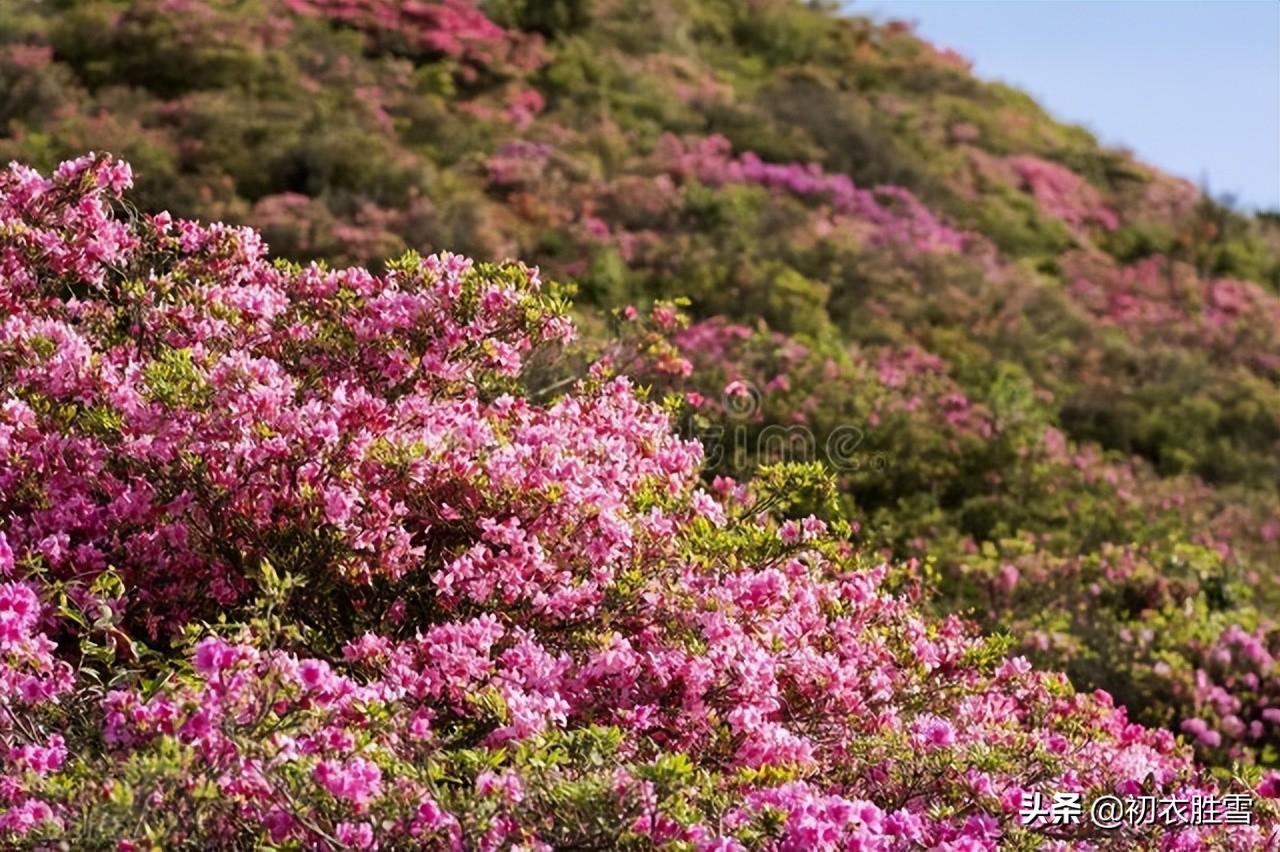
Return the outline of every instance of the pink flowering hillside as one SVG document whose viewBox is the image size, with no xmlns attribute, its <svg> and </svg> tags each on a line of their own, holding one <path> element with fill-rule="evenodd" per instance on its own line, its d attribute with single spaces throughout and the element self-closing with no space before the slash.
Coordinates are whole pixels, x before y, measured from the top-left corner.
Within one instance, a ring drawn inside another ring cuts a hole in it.
<svg viewBox="0 0 1280 852">
<path fill-rule="evenodd" d="M 0 0 L 0 164 L 17 161 L 48 174 L 88 151 L 108 152 L 137 170 L 126 204 L 137 229 L 161 214 L 254 229 L 277 259 L 408 275 L 388 259 L 453 252 L 500 265 L 518 259 L 562 283 L 579 337 L 566 347 L 531 350 L 466 312 L 425 365 L 373 341 L 393 319 L 400 334 L 421 334 L 424 307 L 371 304 L 359 329 L 325 336 L 317 330 L 354 321 L 345 303 L 320 316 L 290 313 L 268 293 L 232 311 L 198 299 L 209 320 L 164 334 L 169 354 L 134 347 L 158 365 L 140 374 L 44 331 L 23 352 L 88 359 L 89 368 L 22 374 L 75 387 L 95 374 L 111 405 L 92 407 L 99 450 L 43 446 L 22 506 L 0 516 L 12 539 L 61 572 L 110 569 L 136 583 L 124 632 L 155 644 L 255 598 L 255 559 L 324 561 L 381 589 L 460 541 L 428 538 L 419 504 L 399 496 L 384 445 L 350 439 L 373 395 L 405 406 L 416 375 L 462 382 L 441 360 L 456 345 L 520 375 L 479 382 L 483 399 L 505 389 L 544 407 L 585 379 L 598 358 L 671 404 L 672 428 L 703 445 L 702 487 L 723 474 L 745 482 L 780 460 L 825 464 L 837 494 L 829 505 L 802 498 L 788 512 L 857 524 L 856 546 L 891 565 L 923 614 L 958 617 L 1084 692 L 1103 690 L 1137 722 L 1175 734 L 1223 778 L 1280 768 L 1280 211 L 1250 213 L 1048 114 L 1027 94 L 975 75 L 967 60 L 865 4 L 784 0 Z M 323 406 L 310 381 L 337 381 L 355 415 L 281 422 L 263 412 L 243 442 L 244 413 L 227 402 L 245 371 L 269 385 L 254 412 L 293 396 Z M 69 269 L 109 266 L 124 287 L 191 258 L 138 261 L 137 232 L 97 227 L 89 250 L 60 253 Z M 233 317 L 294 324 L 300 337 L 230 365 L 203 335 L 227 333 Z M 313 580 L 297 590 L 329 637 L 369 617 L 367 595 Z M 133 389 L 152 387 L 165 413 L 145 437 L 114 438 Z M 156 309 L 166 322 L 197 322 L 189 301 L 143 289 L 121 336 Z M 282 525 L 270 545 L 249 546 L 245 523 L 273 525 L 306 507 L 317 536 Z M 122 447 L 148 456 L 148 475 L 108 460 Z M 88 310 L 88 289 L 57 291 L 59 310 Z M 342 343 L 360 356 L 354 362 L 331 354 Z M 202 406 L 178 405 L 198 389 Z"/>
<path fill-rule="evenodd" d="M 977 848 L 1272 849 L 1280 792 L 1280 211 L 1248 211 L 1051 116 L 1023 91 L 976 76 L 967 60 L 864 4 L 746 0 L 0 0 L 0 671 L 0 849 Z M 1105 830 L 1090 808 L 1115 794 L 1131 808 Z"/>
<path fill-rule="evenodd" d="M 268 261 L 254 231 L 131 212 L 129 165 L 97 154 L 63 164 L 49 177 L 15 164 L 0 176 L 0 830 L 5 846 L 88 849 L 454 849 L 527 848 L 816 849 L 1263 848 L 1276 841 L 1275 778 L 1209 776 L 1171 732 L 1137 725 L 1103 693 L 1081 693 L 958 620 L 923 615 L 900 568 L 859 547 L 849 522 L 819 520 L 835 500 L 834 484 L 817 465 L 766 465 L 752 481 L 703 480 L 703 447 L 675 435 L 670 414 L 601 362 L 571 386 L 539 385 L 525 365 L 573 337 L 564 302 L 526 266 L 477 264 L 449 254 L 393 260 L 381 274 Z M 1158 820 L 1109 832 L 1019 814 L 1034 793 L 1237 799 L 1252 811 L 1252 824 Z M 901 359 L 883 355 L 880 370 L 915 369 Z"/>
</svg>

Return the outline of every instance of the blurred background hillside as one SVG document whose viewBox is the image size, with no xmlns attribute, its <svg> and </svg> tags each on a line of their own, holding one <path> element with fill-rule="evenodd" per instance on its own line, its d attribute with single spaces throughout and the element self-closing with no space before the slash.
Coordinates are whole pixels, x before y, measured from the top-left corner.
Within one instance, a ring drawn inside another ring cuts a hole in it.
<svg viewBox="0 0 1280 852">
<path fill-rule="evenodd" d="M 916 22 L 919 35 L 955 49 L 973 61 L 975 73 L 1023 87 L 1056 116 L 1088 126 L 1106 143 L 1131 147 L 1143 160 L 1195 182 L 1215 196 L 1228 195 L 1246 209 L 1280 210 L 1280 59 L 1280 5 L 1262 0 L 1224 0 L 1220 2 L 1152 2 L 1145 0 L 1014 2 L 987 0 L 865 0 L 846 7 L 884 19 L 894 17 Z"/>
</svg>

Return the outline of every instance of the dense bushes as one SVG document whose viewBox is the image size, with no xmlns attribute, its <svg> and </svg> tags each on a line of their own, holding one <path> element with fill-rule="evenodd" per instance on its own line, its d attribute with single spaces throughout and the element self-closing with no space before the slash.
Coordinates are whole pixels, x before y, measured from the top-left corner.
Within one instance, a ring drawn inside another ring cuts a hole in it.
<svg viewBox="0 0 1280 852">
<path fill-rule="evenodd" d="M 1040 736 L 1063 706 L 1038 674 L 1023 689 L 992 673 L 994 652 L 947 616 L 959 616 L 1082 690 L 1105 689 L 1132 718 L 1180 737 L 1223 777 L 1279 765 L 1275 606 L 1280 597 L 1280 231 L 1273 217 L 1243 215 L 1049 117 L 1024 93 L 972 78 L 964 61 L 896 24 L 878 24 L 788 2 L 322 2 L 318 0 L 20 0 L 0 7 L 0 154 L 48 172 L 92 149 L 132 161 L 137 187 L 110 213 L 128 172 L 104 158 L 80 160 L 50 183 L 19 168 L 6 176 L 0 329 L 0 529 L 13 552 L 10 696 L 29 692 L 9 762 L 12 823 L 25 831 L 52 812 L 85 845 L 134 830 L 145 809 L 157 838 L 269 837 L 359 845 L 365 831 L 497 833 L 541 824 L 545 842 L 640 843 L 636 828 L 697 843 L 701 824 L 754 844 L 822 812 L 854 825 L 846 799 L 908 814 L 863 820 L 930 846 L 984 833 L 991 816 L 1004 844 L 1028 843 L 967 769 L 1013 778 L 1023 757 L 944 750 L 914 778 L 878 777 L 867 768 L 911 748 L 906 734 L 929 710 L 911 703 L 861 729 L 821 702 L 758 730 L 727 720 L 743 672 L 710 650 L 711 612 L 724 610 L 735 642 L 761 621 L 842 637 L 846 579 L 891 565 L 858 606 L 850 654 L 933 623 L 959 648 L 954 701 L 1030 701 L 1009 732 L 973 723 L 981 742 Z M 1155 745 L 1170 772 L 1193 772 L 1166 736 L 1126 730 L 1105 705 L 1070 698 L 1080 750 L 1049 760 L 1044 790 L 1128 736 Z M 432 688 L 403 704 L 429 630 L 462 628 L 456 645 L 490 667 L 452 674 L 451 688 L 504 696 L 471 708 Z M 622 641 L 664 660 L 714 658 L 715 682 L 646 674 L 619 686 L 602 650 Z M 858 532 L 820 540 L 821 557 L 773 550 L 782 524 L 811 514 Z M 836 490 L 765 496 L 784 461 L 825 463 Z M 261 708 L 279 693 L 280 714 L 230 713 L 205 735 L 183 735 L 189 708 L 223 701 Z M 739 610 L 736 573 L 778 570 L 801 597 L 773 593 Z M 619 717 L 600 708 L 663 706 L 680 689 L 707 698 L 684 718 Z M 902 648 L 878 648 L 897 697 L 924 688 Z M 744 774 L 733 761 L 755 732 L 792 757 Z M 594 575 L 602 523 L 640 571 Z M 487 747 L 529 700 L 539 723 L 499 757 Z M 330 666 L 334 693 L 314 702 L 296 672 L 313 656 Z M 666 412 L 699 446 L 670 438 L 668 420 L 613 374 L 671 397 Z M 519 258 L 578 292 L 572 310 L 510 260 Z M 502 601 L 484 580 L 517 550 L 523 567 Z M 790 708 L 813 682 L 788 659 L 778 700 Z M 426 745 L 401 736 L 420 707 L 442 713 Z M 299 740 L 332 739 L 299 758 L 264 734 L 278 725 Z M 536 685 L 518 679 L 535 647 L 555 663 Z M 532 344 L 565 334 L 570 310 L 583 336 L 551 355 Z M 218 667 L 177 663 L 215 633 Z M 487 263 L 388 258 L 450 250 Z M 266 787 L 228 789 L 224 778 L 260 771 Z M 369 658 L 352 649 L 369 630 L 387 643 Z M 844 759 L 854 768 L 822 788 L 816 779 Z M 100 801 L 88 781 L 98 774 L 120 787 Z M 359 759 L 349 779 L 315 766 Z M 828 728 L 866 743 L 846 756 Z M 695 568 L 728 578 L 724 588 L 688 577 Z M 775 510 L 757 521 L 745 507 L 757 498 Z M 438 815 L 409 813 L 428 791 Z M 724 527 L 693 517 L 723 510 Z"/>
<path fill-rule="evenodd" d="M 6 757 L 2 827 L 10 840 L 205 848 L 254 842 L 328 848 L 483 843 L 806 847 L 842 843 L 963 849 L 1028 846 L 1063 829 L 1019 822 L 1024 791 L 1218 793 L 1168 733 L 1132 726 L 1104 695 L 1084 695 L 971 634 L 958 620 L 929 621 L 885 587 L 886 566 L 850 545 L 848 524 L 788 515 L 802 494 L 835 497 L 819 468 L 779 466 L 750 486 L 718 478 L 709 493 L 698 477 L 702 447 L 672 435 L 668 417 L 600 363 L 586 380 L 535 403 L 521 389 L 524 357 L 573 333 L 560 304 L 524 266 L 480 267 L 455 256 L 405 257 L 382 276 L 266 262 L 254 232 L 155 216 L 124 222 L 111 209 L 131 173 L 107 157 L 65 163 L 50 180 L 16 165 L 0 179 L 2 420 L 0 574 Z M 1271 806 L 1259 803 L 1260 825 L 1142 829 L 1166 842 L 1262 843 Z"/>
</svg>

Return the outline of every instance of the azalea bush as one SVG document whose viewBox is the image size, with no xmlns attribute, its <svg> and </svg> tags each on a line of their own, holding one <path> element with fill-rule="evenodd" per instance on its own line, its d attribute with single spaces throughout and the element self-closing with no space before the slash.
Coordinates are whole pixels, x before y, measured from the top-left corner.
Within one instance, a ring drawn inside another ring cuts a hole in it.
<svg viewBox="0 0 1280 852">
<path fill-rule="evenodd" d="M 1239 761 L 1276 765 L 1273 658 L 1256 650 L 1275 642 L 1273 558 L 1280 533 L 1273 496 L 1236 491 L 1233 499 L 1195 475 L 1163 476 L 1145 459 L 1065 435 L 1050 396 L 1007 361 L 985 387 L 971 397 L 952 362 L 914 346 L 837 346 L 718 320 L 691 323 L 675 306 L 659 305 L 647 317 L 634 310 L 620 313 L 619 341 L 605 356 L 680 399 L 682 429 L 706 443 L 711 468 L 737 477 L 782 460 L 824 461 L 836 477 L 842 515 L 858 519 L 862 544 L 911 567 L 906 573 L 926 604 L 940 613 L 962 613 L 994 633 L 1012 636 L 1017 648 L 1038 664 L 1066 671 L 1078 687 L 1104 689 L 1145 723 L 1186 733 L 1206 761 L 1226 768 Z M 1219 647 L 1219 636 L 1251 636 L 1248 653 Z M 1216 732 L 1212 748 L 1195 736 L 1199 719 Z"/>
<path fill-rule="evenodd" d="M 852 541 L 849 523 L 800 514 L 803 499 L 828 507 L 836 494 L 820 467 L 782 464 L 743 484 L 723 477 L 704 488 L 701 447 L 674 434 L 670 415 L 603 364 L 558 393 L 528 387 L 526 358 L 573 335 L 563 301 L 527 267 L 477 265 L 456 256 L 404 257 L 381 274 L 268 261 L 254 231 L 120 212 L 129 166 L 97 154 L 64 164 L 49 178 L 15 164 L 0 179 L 0 373 L 5 391 L 0 404 L 0 618 L 3 624 L 3 829 L 10 843 L 173 848 L 264 844 L 324 848 L 600 845 L 800 848 L 853 843 L 889 848 L 1033 848 L 1090 841 L 1089 827 L 1019 823 L 1025 791 L 1248 793 L 1257 776 L 1211 781 L 1170 732 L 1133 725 L 1105 694 L 1076 693 L 1062 676 L 1038 671 L 955 619 L 931 619 L 893 589 L 892 568 Z M 1133 843 L 1261 845 L 1271 833 L 1273 806 L 1259 799 L 1254 826 L 1151 827 Z"/>
</svg>

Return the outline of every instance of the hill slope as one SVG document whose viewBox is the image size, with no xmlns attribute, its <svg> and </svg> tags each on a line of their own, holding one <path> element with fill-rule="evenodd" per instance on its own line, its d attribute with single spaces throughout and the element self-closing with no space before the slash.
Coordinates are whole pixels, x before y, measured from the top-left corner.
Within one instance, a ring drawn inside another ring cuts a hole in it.
<svg viewBox="0 0 1280 852">
<path fill-rule="evenodd" d="M 943 615 L 960 614 L 1085 690 L 1104 689 L 1142 723 L 1182 733 L 1207 765 L 1280 765 L 1280 634 L 1273 618 L 1280 590 L 1280 233 L 1275 217 L 1250 218 L 1048 116 L 1023 93 L 973 78 L 963 61 L 908 31 L 792 2 L 710 0 L 402 3 L 374 0 L 17 1 L 0 9 L 0 155 L 47 171 L 87 150 L 109 151 L 134 165 L 134 211 L 251 225 L 282 258 L 375 265 L 406 251 L 458 250 L 482 260 L 520 259 L 576 287 L 576 317 L 584 335 L 567 355 L 530 359 L 520 381 L 533 400 L 549 400 L 599 358 L 670 398 L 686 435 L 703 438 L 708 483 L 719 473 L 745 478 L 778 459 L 823 462 L 836 479 L 835 502 L 794 495 L 770 506 L 782 517 L 856 521 L 854 543 L 894 564 L 885 587 Z M 6 484 L 0 514 L 15 551 L 67 572 L 73 559 L 43 544 L 50 535 L 95 535 L 25 521 L 41 501 Z M 156 615 L 180 627 L 196 610 Z M 148 621 L 152 643 L 166 630 Z"/>
</svg>

